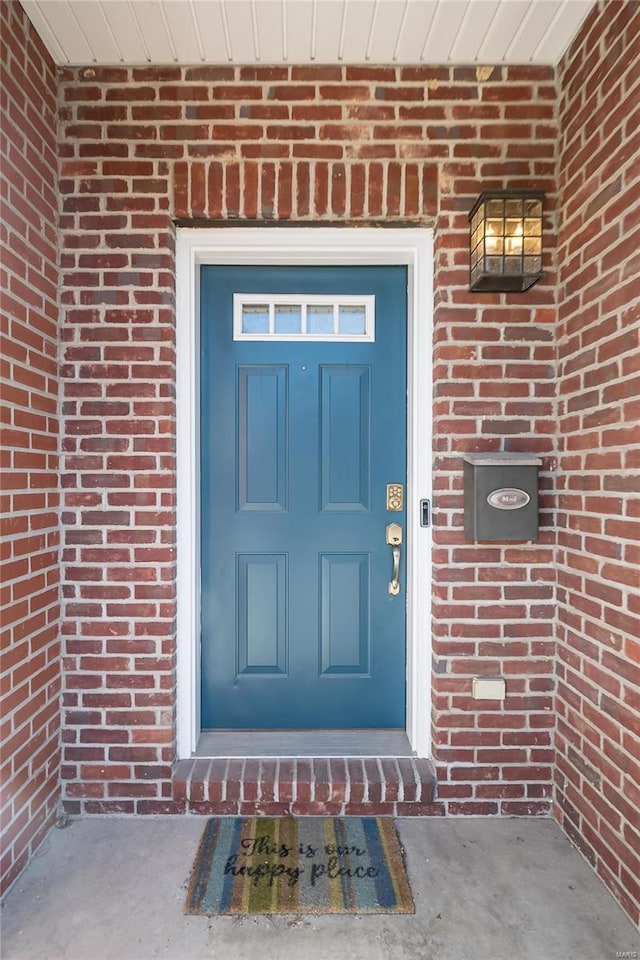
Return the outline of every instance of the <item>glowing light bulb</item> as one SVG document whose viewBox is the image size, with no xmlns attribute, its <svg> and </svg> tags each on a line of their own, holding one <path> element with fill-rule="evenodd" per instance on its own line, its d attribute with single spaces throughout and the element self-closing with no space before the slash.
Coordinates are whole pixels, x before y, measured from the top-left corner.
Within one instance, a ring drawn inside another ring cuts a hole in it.
<svg viewBox="0 0 640 960">
<path fill-rule="evenodd" d="M 521 255 L 523 247 L 523 228 L 521 223 L 518 223 L 513 234 L 506 239 L 506 253 L 509 255 Z"/>
<path fill-rule="evenodd" d="M 498 249 L 498 238 L 495 233 L 495 231 L 491 223 L 487 223 L 485 233 L 485 251 L 487 255 L 495 255 Z"/>
</svg>

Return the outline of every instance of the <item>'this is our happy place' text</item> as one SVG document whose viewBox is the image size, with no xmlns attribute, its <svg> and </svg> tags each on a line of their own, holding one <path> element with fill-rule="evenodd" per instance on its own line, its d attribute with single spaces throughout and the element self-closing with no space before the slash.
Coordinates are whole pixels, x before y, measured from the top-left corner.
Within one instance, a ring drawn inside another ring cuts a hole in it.
<svg viewBox="0 0 640 960">
<path fill-rule="evenodd" d="M 284 843 L 274 843 L 265 837 L 244 838 L 240 843 L 241 853 L 228 856 L 223 874 L 250 878 L 252 883 L 257 886 L 263 880 L 270 887 L 282 877 L 289 887 L 294 887 L 309 869 L 311 887 L 322 879 L 331 880 L 342 878 L 374 879 L 379 872 L 375 867 L 352 861 L 367 857 L 367 851 L 354 844 L 342 845 L 329 843 L 317 848 L 307 843 L 292 847 Z M 263 862 L 248 865 L 242 858 L 266 857 Z M 290 861 L 295 855 L 308 863 L 291 866 Z"/>
</svg>

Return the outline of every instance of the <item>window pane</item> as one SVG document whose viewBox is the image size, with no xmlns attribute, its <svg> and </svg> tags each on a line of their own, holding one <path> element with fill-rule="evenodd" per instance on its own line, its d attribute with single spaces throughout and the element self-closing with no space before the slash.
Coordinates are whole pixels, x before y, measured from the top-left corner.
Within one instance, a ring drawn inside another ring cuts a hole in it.
<svg viewBox="0 0 640 960">
<path fill-rule="evenodd" d="M 504 220 L 486 220 L 485 239 L 487 243 L 493 242 L 503 236 L 504 228 Z"/>
<path fill-rule="evenodd" d="M 364 306 L 356 305 L 351 306 L 343 305 L 339 305 L 339 333 L 342 335 L 364 335 L 365 331 L 366 311 Z"/>
<path fill-rule="evenodd" d="M 504 251 L 503 245 L 504 241 L 502 236 L 487 235 L 485 239 L 485 253 L 488 255 L 493 255 L 502 254 Z"/>
<path fill-rule="evenodd" d="M 309 305 L 307 309 L 307 333 L 317 335 L 329 335 L 333 334 L 333 305 Z"/>
<path fill-rule="evenodd" d="M 541 258 L 534 256 L 526 256 L 524 259 L 524 265 L 523 272 L 526 274 L 532 274 L 540 272 L 542 268 Z"/>
<path fill-rule="evenodd" d="M 275 304 L 275 332 L 278 334 L 299 334 L 301 331 L 301 307 L 299 304 L 287 305 L 281 305 Z"/>
<path fill-rule="evenodd" d="M 507 256 L 503 259 L 505 260 L 504 272 L 507 274 L 519 274 L 522 270 L 522 264 L 520 256 Z"/>
<path fill-rule="evenodd" d="M 269 307 L 265 304 L 244 304 L 242 307 L 242 332 L 248 334 L 268 334 L 269 330 Z"/>
</svg>

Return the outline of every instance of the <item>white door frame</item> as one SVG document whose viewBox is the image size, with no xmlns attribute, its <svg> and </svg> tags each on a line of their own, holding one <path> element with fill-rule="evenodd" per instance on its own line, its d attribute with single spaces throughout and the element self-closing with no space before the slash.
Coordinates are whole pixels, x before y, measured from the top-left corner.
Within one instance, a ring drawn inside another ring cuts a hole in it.
<svg viewBox="0 0 640 960">
<path fill-rule="evenodd" d="M 199 309 L 200 267 L 205 264 L 274 265 L 406 265 L 408 269 L 408 295 L 407 366 L 408 381 L 406 602 L 407 606 L 407 734 L 413 750 L 421 757 L 430 756 L 431 616 L 431 529 L 420 524 L 420 499 L 431 497 L 433 231 L 427 228 L 245 227 L 196 228 L 177 228 L 176 271 L 177 295 L 176 345 L 177 397 L 177 754 L 180 760 L 194 755 L 200 734 L 200 468 Z"/>
</svg>

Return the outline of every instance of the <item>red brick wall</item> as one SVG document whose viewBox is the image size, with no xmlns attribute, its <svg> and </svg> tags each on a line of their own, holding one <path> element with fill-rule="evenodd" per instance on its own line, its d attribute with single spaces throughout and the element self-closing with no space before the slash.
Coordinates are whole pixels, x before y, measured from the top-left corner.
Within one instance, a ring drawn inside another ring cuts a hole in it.
<svg viewBox="0 0 640 960">
<path fill-rule="evenodd" d="M 640 70 L 640 5 L 607 1 L 598 4 L 560 67 L 560 183 L 562 214 L 559 237 L 559 371 L 558 654 L 556 813 L 563 827 L 635 921 L 640 920 L 640 462 Z"/>
<path fill-rule="evenodd" d="M 554 72 L 548 68 L 282 67 L 65 69 L 61 76 L 62 300 L 63 304 L 65 597 L 64 792 L 69 812 L 143 812 L 178 809 L 171 801 L 170 765 L 174 757 L 175 632 L 174 577 L 174 238 L 171 217 L 319 222 L 419 222 L 436 227 L 435 431 L 436 457 L 434 749 L 444 798 L 451 813 L 544 813 L 549 811 L 552 761 L 553 609 L 551 500 L 544 494 L 542 539 L 536 545 L 477 547 L 465 544 L 461 527 L 461 453 L 468 450 L 529 450 L 542 454 L 551 468 L 554 443 L 554 275 L 552 266 L 556 131 Z M 468 292 L 468 211 L 482 187 L 536 187 L 549 191 L 544 280 L 524 296 L 472 295 Z M 504 706 L 470 700 L 472 674 L 505 673 L 509 692 Z"/>
<path fill-rule="evenodd" d="M 554 265 L 555 219 L 555 90 L 552 71 L 522 67 L 509 69 L 514 85 L 480 87 L 480 104 L 464 103 L 471 122 L 457 128 L 469 141 L 448 145 L 453 158 L 440 164 L 440 189 L 436 236 L 434 364 L 434 491 L 432 736 L 440 793 L 450 814 L 540 815 L 549 812 L 553 748 L 554 574 L 553 481 L 555 438 L 554 326 L 556 318 Z M 544 278 L 526 293 L 514 295 L 478 294 L 468 292 L 469 233 L 467 215 L 474 198 L 483 190 L 507 185 L 516 188 L 538 187 L 546 190 Z M 540 537 L 537 543 L 469 544 L 463 535 L 462 454 L 471 451 L 533 452 L 541 457 Z M 504 675 L 507 693 L 504 703 L 472 700 L 472 676 Z M 485 122 L 498 106 L 502 121 Z"/>
<path fill-rule="evenodd" d="M 2 364 L 1 409 L 2 413 L 1 578 L 2 725 L 1 730 L 2 833 L 1 884 L 3 891 L 13 881 L 52 823 L 59 795 L 60 663 L 59 626 L 58 422 L 57 193 L 56 128 L 56 81 L 54 67 L 18 3 L 1 3 L 0 8 L 0 203 Z"/>
</svg>

